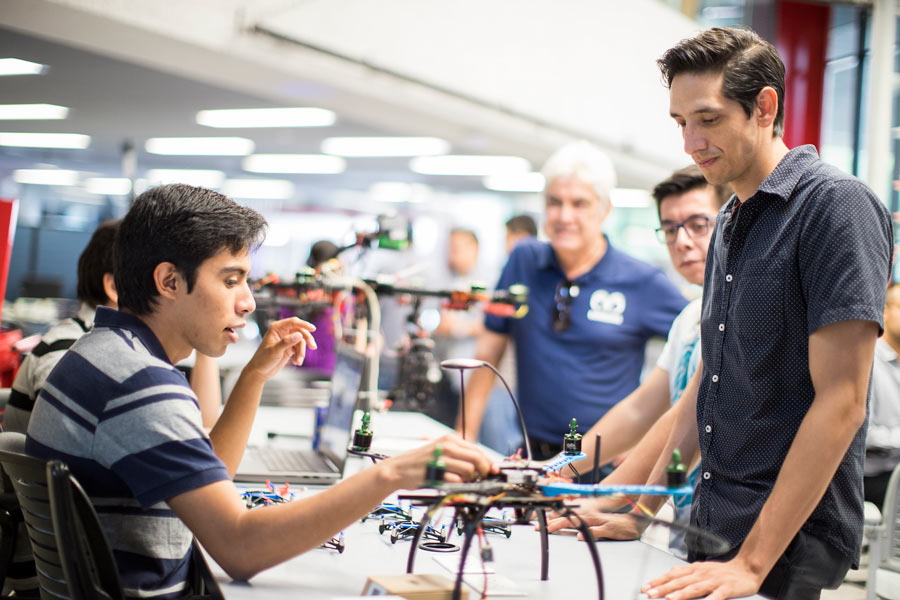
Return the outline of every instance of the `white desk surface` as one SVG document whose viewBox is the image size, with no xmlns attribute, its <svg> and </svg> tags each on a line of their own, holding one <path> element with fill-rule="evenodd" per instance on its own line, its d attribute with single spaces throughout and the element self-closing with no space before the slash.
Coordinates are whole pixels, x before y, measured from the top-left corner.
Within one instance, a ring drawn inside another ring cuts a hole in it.
<svg viewBox="0 0 900 600">
<path fill-rule="evenodd" d="M 341 554 L 331 549 L 315 549 L 263 572 L 247 582 L 234 582 L 210 559 L 210 564 L 228 600 L 256 600 L 298 598 L 321 600 L 350 596 L 359 596 L 369 575 L 402 574 L 406 572 L 406 563 L 411 542 L 407 539 L 391 544 L 389 533 L 378 534 L 379 520 L 369 519 L 364 523 L 356 522 L 345 531 L 345 551 Z M 489 533 L 488 540 L 493 547 L 494 562 L 487 564 L 528 598 L 555 599 L 576 595 L 581 598 L 597 598 L 597 584 L 587 545 L 568 534 L 550 536 L 549 581 L 540 581 L 540 537 L 532 526 L 513 526 L 511 538 Z M 640 585 L 684 561 L 640 541 L 626 542 L 598 542 L 604 578 L 605 597 L 614 600 L 644 598 L 639 592 Z M 377 439 L 382 438 L 384 448 L 422 443 L 424 438 L 438 437 L 448 429 L 423 415 L 411 413 L 387 413 L 373 416 L 374 450 L 378 450 Z M 262 407 L 250 440 L 265 444 L 267 432 L 310 433 L 312 428 L 312 411 L 296 408 Z M 421 550 L 417 552 L 414 573 L 440 573 L 451 579 L 456 576 L 435 561 L 433 557 L 458 557 L 459 553 L 435 553 Z M 469 589 L 470 598 L 479 598 L 484 575 L 466 575 L 479 586 L 478 590 Z M 367 464 L 362 459 L 352 458 L 351 472 Z M 470 560 L 478 556 L 477 540 L 470 551 Z M 454 531 L 448 540 L 460 544 L 461 539 Z M 447 510 L 444 521 L 451 516 Z"/>
</svg>

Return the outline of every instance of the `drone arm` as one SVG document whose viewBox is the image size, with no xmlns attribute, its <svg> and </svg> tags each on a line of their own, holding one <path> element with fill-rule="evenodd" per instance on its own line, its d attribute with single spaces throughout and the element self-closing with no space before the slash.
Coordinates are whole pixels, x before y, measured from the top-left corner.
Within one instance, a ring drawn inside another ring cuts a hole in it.
<svg viewBox="0 0 900 600">
<path fill-rule="evenodd" d="M 464 426 L 467 439 L 476 439 L 494 380 L 494 373 L 488 369 L 475 369 L 469 377 L 465 392 L 466 406 L 466 420 L 464 424 L 459 419 L 456 426 L 457 432 L 462 432 Z M 476 360 L 486 361 L 491 364 L 498 364 L 507 346 L 508 336 L 490 331 L 485 331 L 478 338 L 476 346 Z"/>
</svg>

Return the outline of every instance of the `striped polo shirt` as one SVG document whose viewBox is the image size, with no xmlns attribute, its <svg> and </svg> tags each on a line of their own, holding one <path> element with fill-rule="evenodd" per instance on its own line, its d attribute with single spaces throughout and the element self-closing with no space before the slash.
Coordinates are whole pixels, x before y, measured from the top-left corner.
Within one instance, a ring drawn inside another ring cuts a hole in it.
<svg viewBox="0 0 900 600">
<path fill-rule="evenodd" d="M 91 498 L 113 550 L 126 594 L 134 598 L 175 598 L 186 592 L 192 534 L 169 508 L 166 499 L 229 477 L 224 465 L 215 455 L 208 435 L 204 432 L 198 402 L 183 373 L 170 363 L 159 340 L 143 322 L 134 316 L 99 306 L 92 331 L 77 340 L 50 374 L 37 400 L 28 429 L 26 453 L 46 459 L 57 458 L 66 462 Z"/>
</svg>

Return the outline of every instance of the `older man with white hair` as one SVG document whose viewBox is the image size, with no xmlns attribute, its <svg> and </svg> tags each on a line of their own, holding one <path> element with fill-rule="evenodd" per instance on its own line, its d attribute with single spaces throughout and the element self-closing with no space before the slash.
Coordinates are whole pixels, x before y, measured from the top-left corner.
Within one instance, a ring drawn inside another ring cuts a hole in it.
<svg viewBox="0 0 900 600">
<path fill-rule="evenodd" d="M 610 193 L 617 180 L 608 156 L 584 140 L 564 146 L 551 156 L 542 170 L 545 180 L 545 232 L 550 242 L 526 241 L 513 250 L 496 287 L 501 289 L 520 282 L 529 288 L 529 313 L 520 320 L 487 315 L 485 321 L 486 331 L 478 339 L 475 357 L 497 365 L 511 338 L 515 343 L 518 380 L 518 394 L 535 458 L 547 458 L 560 452 L 570 418 L 576 417 L 580 426 L 589 426 L 638 386 L 647 339 L 666 335 L 674 319 L 688 302 L 663 272 L 612 247 L 602 228 L 611 210 Z M 474 371 L 466 388 L 465 432 L 473 435 L 478 432 L 494 376 L 488 369 Z"/>
</svg>

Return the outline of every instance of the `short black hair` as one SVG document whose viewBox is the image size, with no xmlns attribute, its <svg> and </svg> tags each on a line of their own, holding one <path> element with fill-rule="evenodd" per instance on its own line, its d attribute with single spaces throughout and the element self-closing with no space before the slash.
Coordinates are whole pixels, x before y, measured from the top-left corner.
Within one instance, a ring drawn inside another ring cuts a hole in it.
<svg viewBox="0 0 900 600">
<path fill-rule="evenodd" d="M 188 294 L 193 290 L 199 266 L 206 260 L 226 249 L 234 253 L 255 248 L 260 244 L 264 236 L 266 221 L 259 213 L 236 203 L 218 192 L 182 184 L 171 184 L 152 188 L 139 195 L 122 221 L 117 240 L 115 280 L 118 293 L 118 304 L 120 309 L 139 316 L 151 313 L 156 304 L 158 294 L 152 273 L 161 262 L 172 262 L 186 281 Z"/>
<path fill-rule="evenodd" d="M 336 257 L 339 253 L 339 249 L 334 243 L 327 240 L 321 240 L 314 243 L 311 247 L 307 263 L 309 267 L 314 268 L 331 259 Z"/>
<path fill-rule="evenodd" d="M 522 214 L 510 218 L 505 224 L 506 228 L 509 233 L 524 233 L 533 237 L 537 237 L 537 228 L 535 220 L 529 215 Z"/>
<path fill-rule="evenodd" d="M 676 171 L 666 179 L 655 186 L 652 193 L 657 205 L 658 213 L 664 199 L 673 195 L 680 195 L 695 189 L 699 189 L 708 186 L 712 187 L 715 193 L 716 205 L 719 208 L 727 202 L 733 192 L 727 184 L 712 185 L 705 178 L 697 165 L 691 165 Z"/>
<path fill-rule="evenodd" d="M 93 308 L 106 304 L 111 300 L 106 293 L 103 281 L 105 273 L 114 273 L 115 257 L 115 241 L 121 220 L 111 220 L 102 223 L 97 227 L 79 258 L 77 272 L 78 277 L 77 288 L 77 298 Z"/>
<path fill-rule="evenodd" d="M 773 135 L 780 138 L 784 133 L 785 67 L 776 49 L 752 30 L 744 26 L 706 29 L 692 38 L 685 39 L 665 52 L 657 62 L 667 87 L 671 87 L 674 78 L 681 73 L 723 73 L 722 93 L 725 97 L 740 103 L 748 117 L 752 116 L 758 94 L 766 86 L 772 87 L 777 93 L 778 106 L 774 123 Z"/>
</svg>

